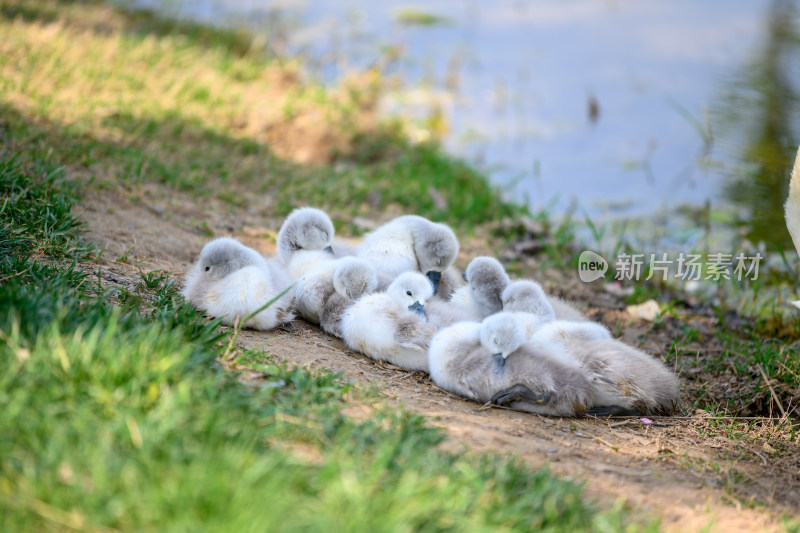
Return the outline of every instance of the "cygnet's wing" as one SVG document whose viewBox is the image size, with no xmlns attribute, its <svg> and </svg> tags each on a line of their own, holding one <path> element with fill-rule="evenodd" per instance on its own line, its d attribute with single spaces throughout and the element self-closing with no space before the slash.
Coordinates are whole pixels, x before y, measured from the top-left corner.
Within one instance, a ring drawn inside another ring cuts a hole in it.
<svg viewBox="0 0 800 533">
<path fill-rule="evenodd" d="M 546 415 L 571 416 L 584 413 L 592 404 L 593 393 L 588 374 L 578 366 L 566 364 L 536 349 L 530 344 L 525 344 L 519 349 L 507 357 L 504 369 L 507 392 L 502 398 L 510 407 Z M 529 390 L 529 395 L 509 394 L 515 390 L 520 391 Z"/>
<path fill-rule="evenodd" d="M 431 362 L 431 377 L 438 386 L 448 391 L 482 403 L 489 401 L 493 394 L 504 386 L 495 358 L 477 339 L 465 340 L 451 337 L 446 345 L 435 345 L 432 349 L 444 350 L 446 353 L 435 354 L 431 351 L 431 357 L 435 356 L 446 358 L 446 362 L 438 364 L 436 369 Z"/>
<path fill-rule="evenodd" d="M 588 321 L 589 319 L 569 303 L 555 296 L 548 295 L 548 300 L 554 310 L 556 319 L 561 320 L 574 321 L 578 322 L 583 321 Z"/>
<path fill-rule="evenodd" d="M 390 319 L 395 325 L 395 332 L 394 339 L 397 344 L 406 348 L 414 349 L 418 349 L 423 352 L 427 352 L 429 345 L 431 339 L 436 332 L 436 328 L 425 322 L 424 319 L 415 313 L 409 312 L 404 312 L 397 314 L 390 314 Z"/>
<path fill-rule="evenodd" d="M 333 254 L 335 258 L 338 258 L 352 256 L 357 256 L 359 248 L 358 245 L 351 242 L 340 239 L 335 239 L 332 245 Z"/>
<path fill-rule="evenodd" d="M 677 377 L 659 359 L 617 340 L 611 339 L 602 339 L 581 343 L 574 345 L 576 355 L 582 359 L 586 368 L 605 379 L 609 387 L 623 398 L 636 398 L 625 407 L 635 408 L 646 414 L 673 414 L 680 404 L 680 397 Z"/>
<path fill-rule="evenodd" d="M 342 316 L 347 308 L 354 302 L 334 291 L 327 299 L 324 305 L 320 323 L 320 327 L 327 333 L 342 339 L 343 337 L 341 322 Z"/>
<path fill-rule="evenodd" d="M 453 303 L 435 299 L 429 299 L 423 307 L 428 318 L 428 322 L 438 330 L 462 321 L 473 321 L 478 322 L 482 319 L 477 313 L 470 309 Z"/>
<path fill-rule="evenodd" d="M 335 267 L 335 261 L 326 261 L 309 270 L 306 274 L 296 281 L 294 290 L 298 314 L 306 320 L 314 324 L 320 323 L 325 302 L 334 291 L 333 279 Z"/>
<path fill-rule="evenodd" d="M 403 272 L 418 269 L 418 264 L 409 232 L 400 224 L 395 221 L 387 224 L 367 235 L 358 251 L 358 256 L 368 261 L 375 270 L 376 274 L 394 277 Z"/>
</svg>

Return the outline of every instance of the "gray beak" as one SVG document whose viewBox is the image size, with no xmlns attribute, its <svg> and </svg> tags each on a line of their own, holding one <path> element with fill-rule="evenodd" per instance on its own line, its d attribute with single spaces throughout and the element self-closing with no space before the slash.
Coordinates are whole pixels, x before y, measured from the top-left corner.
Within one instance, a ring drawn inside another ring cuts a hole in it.
<svg viewBox="0 0 800 533">
<path fill-rule="evenodd" d="M 415 302 L 407 308 L 409 309 L 409 310 L 414 312 L 426 319 L 427 319 L 426 313 L 425 313 L 423 305 L 418 301 Z"/>
<path fill-rule="evenodd" d="M 330 247 L 330 245 L 325 248 L 324 247 L 324 251 L 331 254 L 332 256 L 334 253 L 334 252 L 331 245 Z"/>
<path fill-rule="evenodd" d="M 503 353 L 495 353 L 494 355 L 496 366 L 496 370 L 498 374 L 502 371 L 506 361 L 502 354 Z"/>
<path fill-rule="evenodd" d="M 430 281 L 433 286 L 433 292 L 435 296 L 437 294 L 441 278 L 441 272 L 430 271 L 426 274 Z"/>
<path fill-rule="evenodd" d="M 468 280 L 466 272 L 463 272 L 461 275 L 462 279 L 466 282 L 468 282 Z"/>
</svg>

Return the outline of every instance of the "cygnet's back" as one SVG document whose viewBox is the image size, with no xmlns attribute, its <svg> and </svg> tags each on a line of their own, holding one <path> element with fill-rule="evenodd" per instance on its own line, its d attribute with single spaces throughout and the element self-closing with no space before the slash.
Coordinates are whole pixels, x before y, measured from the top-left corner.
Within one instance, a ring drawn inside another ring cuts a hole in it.
<svg viewBox="0 0 800 533">
<path fill-rule="evenodd" d="M 438 286 L 442 272 L 453 263 L 458 253 L 459 245 L 456 237 L 450 228 L 443 224 L 432 222 L 422 217 L 411 215 L 399 217 L 380 227 L 366 236 L 357 256 L 369 261 L 378 276 L 386 276 L 393 278 L 404 272 L 415 271 L 426 274 L 434 285 L 434 293 L 438 292 Z"/>
<path fill-rule="evenodd" d="M 286 289 L 289 285 L 277 284 L 264 258 L 257 252 L 230 238 L 220 238 L 207 243 L 203 249 L 199 259 L 187 274 L 185 286 L 182 293 L 188 300 L 211 316 L 223 318 L 223 323 L 232 325 L 250 315 Z M 291 291 L 247 321 L 242 326 L 265 330 L 272 329 L 294 318 L 293 307 L 293 299 Z"/>
<path fill-rule="evenodd" d="M 343 337 L 341 321 L 344 313 L 356 300 L 365 295 L 372 294 L 376 290 L 377 279 L 373 269 L 366 261 L 353 257 L 347 257 L 338 260 L 333 276 L 333 285 L 335 290 L 327 299 L 324 304 L 320 324 L 321 328 L 326 332 L 339 338 Z"/>
<path fill-rule="evenodd" d="M 597 383 L 603 387 L 608 396 L 607 403 L 612 405 L 607 414 L 670 415 L 678 409 L 681 403 L 677 377 L 661 361 L 650 355 L 620 341 L 612 339 L 596 339 L 596 340 L 572 342 L 571 348 L 573 353 L 586 369 L 604 377 Z"/>
</svg>

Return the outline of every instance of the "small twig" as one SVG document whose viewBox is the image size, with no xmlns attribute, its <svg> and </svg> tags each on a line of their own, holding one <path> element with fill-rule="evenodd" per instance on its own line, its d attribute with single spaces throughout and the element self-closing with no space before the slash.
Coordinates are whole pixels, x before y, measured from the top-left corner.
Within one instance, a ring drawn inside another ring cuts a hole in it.
<svg viewBox="0 0 800 533">
<path fill-rule="evenodd" d="M 0 283 L 2 283 L 10 279 L 21 275 L 25 273 L 31 269 L 33 265 L 30 266 L 24 270 L 7 276 L 2 278 L 0 278 Z"/>
<path fill-rule="evenodd" d="M 766 384 L 767 384 L 771 393 L 772 397 L 780 410 L 782 414 L 782 419 L 786 418 L 787 414 L 782 405 L 774 390 L 774 389 L 770 383 L 762 365 L 760 365 L 759 368 Z"/>
<path fill-rule="evenodd" d="M 594 439 L 598 441 L 607 446 L 616 452 L 618 452 L 618 447 L 611 444 L 599 437 L 595 436 L 593 436 Z"/>
</svg>

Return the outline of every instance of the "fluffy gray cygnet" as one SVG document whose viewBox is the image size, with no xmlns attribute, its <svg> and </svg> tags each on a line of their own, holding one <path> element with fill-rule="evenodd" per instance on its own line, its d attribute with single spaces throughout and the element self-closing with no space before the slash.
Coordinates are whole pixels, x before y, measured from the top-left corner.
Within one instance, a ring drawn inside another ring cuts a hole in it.
<svg viewBox="0 0 800 533">
<path fill-rule="evenodd" d="M 503 309 L 501 295 L 510 282 L 509 278 L 500 262 L 490 256 L 480 256 L 473 259 L 466 268 L 465 275 L 467 285 L 458 289 L 453 295 L 450 302 L 468 309 L 482 319 Z"/>
<path fill-rule="evenodd" d="M 586 412 L 591 406 L 593 394 L 589 376 L 576 364 L 567 364 L 525 343 L 525 332 L 522 323 L 511 313 L 499 313 L 486 318 L 482 323 L 468 322 L 458 323 L 437 333 L 432 340 L 429 351 L 429 367 L 431 377 L 437 385 L 449 391 L 483 403 L 489 402 L 543 415 L 572 416 Z"/>
<path fill-rule="evenodd" d="M 278 258 L 292 279 L 298 279 L 316 265 L 323 261 L 334 259 L 333 246 L 335 230 L 331 219 L 324 211 L 310 207 L 302 207 L 294 210 L 285 220 L 279 231 L 277 240 Z"/>
<path fill-rule="evenodd" d="M 291 285 L 292 281 L 281 268 L 272 268 L 258 252 L 231 238 L 219 238 L 207 243 L 201 252 L 200 257 L 187 274 L 182 293 L 187 300 L 210 316 L 223 318 L 223 323 L 233 325 L 258 309 Z M 267 331 L 294 319 L 293 295 L 291 290 L 277 301 L 245 322 L 242 326 Z"/>
</svg>

